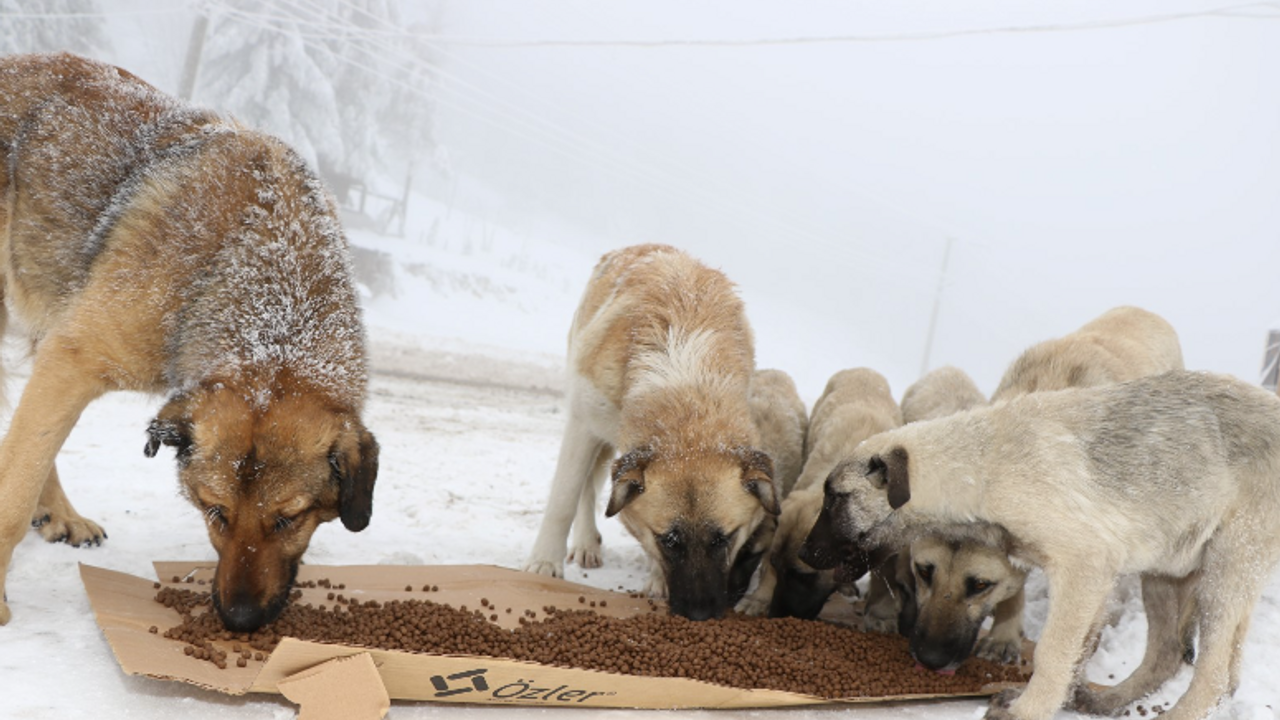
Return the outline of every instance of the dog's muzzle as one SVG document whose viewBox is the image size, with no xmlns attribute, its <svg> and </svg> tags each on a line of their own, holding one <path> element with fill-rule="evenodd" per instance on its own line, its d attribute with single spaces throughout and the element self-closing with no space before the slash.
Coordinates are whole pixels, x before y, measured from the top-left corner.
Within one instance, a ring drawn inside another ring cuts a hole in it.
<svg viewBox="0 0 1280 720">
<path fill-rule="evenodd" d="M 871 549 L 866 541 L 865 533 L 858 537 L 850 537 L 839 528 L 838 518 L 844 514 L 844 507 L 847 503 L 847 496 L 830 495 L 825 499 L 822 511 L 802 546 L 798 555 L 799 559 L 814 568 L 820 570 L 834 569 L 837 583 L 851 582 L 865 575 L 872 566 Z"/>
</svg>

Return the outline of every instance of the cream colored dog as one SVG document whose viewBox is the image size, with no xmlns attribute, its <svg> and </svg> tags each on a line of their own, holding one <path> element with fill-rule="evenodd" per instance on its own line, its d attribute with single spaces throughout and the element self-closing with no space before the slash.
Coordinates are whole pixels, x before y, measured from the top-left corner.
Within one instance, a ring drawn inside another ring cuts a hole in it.
<svg viewBox="0 0 1280 720">
<path fill-rule="evenodd" d="M 668 594 L 671 612 L 694 619 L 719 617 L 733 604 L 730 587 L 747 585 L 740 578 L 751 574 L 736 563 L 743 548 L 750 546 L 766 515 L 780 512 L 770 457 L 762 451 L 748 402 L 754 362 L 752 335 L 734 287 L 724 276 L 672 247 L 644 244 L 609 253 L 598 263 L 574 318 L 568 345 L 569 386 L 567 423 L 546 512 L 526 570 L 562 576 L 569 526 L 576 525 L 570 558 L 587 566 L 599 563 L 600 538 L 594 521 L 596 488 L 592 475 L 602 473 L 617 449 L 623 455 L 614 463 L 606 516 L 617 515 L 642 545 L 651 560 L 650 592 Z"/>
<path fill-rule="evenodd" d="M 987 399 L 966 372 L 952 366 L 945 366 L 930 371 L 906 389 L 901 402 L 903 421 L 908 424 L 947 416 L 973 408 L 987 405 Z"/>
<path fill-rule="evenodd" d="M 1124 381 L 1184 368 L 1178 335 L 1171 325 L 1158 315 L 1136 307 L 1122 306 L 1111 310 L 1064 337 L 1042 342 L 1028 349 L 1010 365 L 992 398 L 993 404 L 1030 392 L 1095 386 Z"/>
<path fill-rule="evenodd" d="M 772 616 L 816 617 L 831 594 L 842 583 L 850 584 L 865 572 L 850 571 L 849 576 L 836 577 L 835 571 L 817 571 L 800 561 L 797 556 L 800 547 L 817 517 L 822 505 L 822 482 L 830 471 L 865 438 L 902 424 L 901 414 L 885 378 L 874 370 L 859 368 L 839 371 L 830 379 L 815 406 L 810 420 L 806 462 L 793 492 L 783 501 L 782 510 L 769 552 L 769 561 L 761 564 L 760 580 L 755 590 L 739 603 L 738 610 L 752 614 L 768 612 Z"/>
<path fill-rule="evenodd" d="M 761 369 L 754 372 L 749 397 L 749 404 L 752 419 L 759 433 L 761 446 L 773 460 L 775 483 L 780 497 L 790 493 L 802 471 L 808 428 L 808 413 L 792 378 L 785 372 L 775 369 Z"/>
<path fill-rule="evenodd" d="M 1280 400 L 1274 394 L 1232 378 L 1204 373 L 1172 372 L 1111 386 L 1038 394 L 943 419 L 907 426 L 869 439 L 826 480 L 824 509 L 806 545 L 804 559 L 819 566 L 928 533 L 1003 545 L 1017 561 L 1042 567 L 1049 583 L 1050 611 L 1037 648 L 1034 674 L 1024 692 L 1004 692 L 993 699 L 987 719 L 1046 720 L 1065 704 L 1092 713 L 1115 713 L 1162 686 L 1181 666 L 1183 644 L 1177 625 L 1188 606 L 1200 635 L 1199 654 L 1189 689 L 1164 717 L 1170 720 L 1201 720 L 1235 691 L 1249 616 L 1280 557 Z M 1141 665 L 1120 685 L 1095 691 L 1082 681 L 1090 640 L 1102 621 L 1105 604 L 1119 575 L 1140 573 L 1148 624 L 1148 645 Z"/>
</svg>

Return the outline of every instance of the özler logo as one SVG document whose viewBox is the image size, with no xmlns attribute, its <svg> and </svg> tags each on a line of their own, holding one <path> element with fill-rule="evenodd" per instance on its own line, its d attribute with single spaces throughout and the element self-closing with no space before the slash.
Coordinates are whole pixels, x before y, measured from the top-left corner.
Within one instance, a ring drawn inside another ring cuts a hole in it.
<svg viewBox="0 0 1280 720">
<path fill-rule="evenodd" d="M 488 669 L 477 669 L 452 674 L 447 676 L 435 675 L 429 679 L 436 691 L 435 697 L 446 697 L 476 691 L 487 691 L 489 687 L 483 675 Z M 471 679 L 470 687 L 450 688 L 447 681 L 454 680 Z"/>
<path fill-rule="evenodd" d="M 520 679 L 497 687 L 490 692 L 490 685 L 485 676 L 489 668 L 480 668 L 447 675 L 432 675 L 429 680 L 435 690 L 434 697 L 445 698 L 473 692 L 489 693 L 481 697 L 488 699 L 508 702 L 519 701 L 534 701 L 554 703 L 580 703 L 596 697 L 617 695 L 615 691 L 592 691 L 572 689 L 567 685 L 538 687 L 533 680 Z M 458 685 L 456 681 L 469 680 L 469 683 Z"/>
</svg>

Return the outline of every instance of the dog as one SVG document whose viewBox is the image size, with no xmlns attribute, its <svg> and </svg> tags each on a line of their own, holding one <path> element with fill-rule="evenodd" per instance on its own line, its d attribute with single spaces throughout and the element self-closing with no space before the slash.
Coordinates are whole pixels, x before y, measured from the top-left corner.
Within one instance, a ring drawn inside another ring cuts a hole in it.
<svg viewBox="0 0 1280 720">
<path fill-rule="evenodd" d="M 909 637 L 911 653 L 924 667 L 952 673 L 970 654 L 1003 663 L 1016 663 L 1021 657 L 1025 570 L 1014 565 L 1002 548 L 966 540 L 952 540 L 928 535 L 911 543 L 909 552 L 900 554 L 895 570 L 903 606 L 898 629 Z M 945 417 L 988 404 L 985 397 L 966 373 L 949 365 L 928 373 L 905 391 L 902 403 L 904 418 L 907 424 Z M 979 639 L 980 630 L 988 617 L 994 618 L 990 631 Z"/>
<path fill-rule="evenodd" d="M 1113 714 L 1157 689 L 1180 669 L 1184 648 L 1178 625 L 1189 606 L 1201 640 L 1194 673 L 1186 693 L 1165 716 L 1174 720 L 1203 719 L 1235 691 L 1250 613 L 1280 558 L 1280 397 L 1228 376 L 1174 371 L 1109 386 L 1038 393 L 967 413 L 901 428 L 869 439 L 826 479 L 823 510 L 801 556 L 816 567 L 850 561 L 842 557 L 932 533 L 1004 546 L 1016 562 L 1042 567 L 1049 585 L 1050 611 L 1036 651 L 1035 670 L 1024 692 L 1004 692 L 992 699 L 987 719 L 1047 720 L 1065 703 L 1083 712 Z M 1106 602 L 1119 575 L 1140 573 L 1149 630 L 1145 657 L 1131 676 L 1115 686 L 1096 690 L 1082 681 L 1087 650 L 1102 621 Z"/>
<path fill-rule="evenodd" d="M 976 407 L 986 406 L 988 400 L 965 371 L 951 366 L 943 366 L 929 372 L 907 388 L 902 397 L 901 406 L 904 424 L 944 417 Z"/>
<path fill-rule="evenodd" d="M 607 253 L 597 265 L 573 319 L 567 357 L 569 377 L 567 422 L 548 503 L 526 570 L 561 577 L 570 525 L 575 526 L 570 562 L 599 554 L 600 542 L 594 518 L 597 480 L 617 449 L 622 455 L 611 465 L 606 517 L 617 516 L 650 558 L 649 593 L 668 596 L 670 612 L 695 620 L 721 617 L 747 586 L 749 557 L 738 563 L 741 550 L 752 545 L 766 515 L 780 513 L 772 459 L 762 449 L 748 403 L 755 360 L 752 334 L 734 286 L 722 273 L 707 267 L 680 250 L 664 245 L 639 245 Z"/>
<path fill-rule="evenodd" d="M 991 399 L 995 403 L 1032 392 L 1097 386 L 1185 368 L 1177 332 L 1169 323 L 1158 315 L 1137 307 L 1121 306 L 1112 309 L 1070 334 L 1034 345 L 1019 356 L 1008 368 Z"/>
<path fill-rule="evenodd" d="M 822 482 L 830 471 L 865 438 L 902 424 L 901 413 L 885 378 L 869 368 L 839 370 L 828 382 L 810 417 L 807 457 L 794 491 L 783 501 L 777 529 L 769 549 L 768 562 L 761 563 L 760 578 L 754 591 L 739 603 L 738 609 L 749 614 L 768 614 L 772 617 L 816 618 L 833 592 L 842 587 L 852 594 L 852 585 L 866 570 L 818 571 L 798 559 L 799 548 L 817 518 L 822 502 Z M 889 589 L 873 586 L 869 603 L 893 602 L 884 598 Z"/>
<path fill-rule="evenodd" d="M 773 459 L 775 483 L 779 496 L 784 497 L 790 493 L 802 471 L 808 428 L 808 413 L 792 378 L 780 369 L 761 369 L 754 372 L 748 400 L 752 419 L 758 431 L 762 448 Z"/>
<path fill-rule="evenodd" d="M 72 508 L 59 482 L 54 458 L 86 405 L 107 391 L 128 390 L 168 394 L 168 400 L 147 429 L 146 455 L 154 456 L 162 445 L 175 447 L 182 493 L 201 511 L 218 558 L 212 603 L 229 630 L 250 631 L 274 619 L 286 602 L 300 559 L 317 525 L 338 517 L 349 530 L 362 530 L 370 520 L 379 446 L 360 421 L 367 381 L 363 328 L 344 237 L 331 199 L 307 165 L 286 145 L 226 118 L 176 101 L 122 69 L 67 54 L 0 57 L 0 233 L 5 309 L 21 321 L 34 346 L 32 372 L 0 448 L 0 591 L 15 546 L 32 523 L 46 540 L 97 545 L 107 534 Z M 9 606 L 0 602 L 0 623 L 10 619 Z"/>
</svg>

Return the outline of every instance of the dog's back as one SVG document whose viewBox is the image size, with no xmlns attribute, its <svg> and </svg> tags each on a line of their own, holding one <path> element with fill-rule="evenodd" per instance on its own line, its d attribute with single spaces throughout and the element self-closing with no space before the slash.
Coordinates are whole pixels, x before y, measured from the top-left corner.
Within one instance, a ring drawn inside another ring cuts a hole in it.
<svg viewBox="0 0 1280 720">
<path fill-rule="evenodd" d="M 1031 347 L 1012 363 L 992 397 L 994 403 L 1027 393 L 1104 385 L 1184 368 L 1177 333 L 1168 322 L 1154 313 L 1132 306 L 1121 306 L 1111 310 L 1064 337 L 1046 341 Z"/>
<path fill-rule="evenodd" d="M 174 101 L 124 70 L 64 54 L 0 59 L 0 92 L 7 100 L 0 112 L 0 146 L 15 177 L 3 176 L 13 215 L 7 219 L 6 294 L 37 337 L 54 327 L 68 311 L 95 316 L 127 304 L 137 311 L 101 324 L 128 337 L 128 352 L 107 351 L 124 369 L 122 385 L 142 390 L 188 387 L 212 375 L 241 376 L 249 369 L 264 376 L 245 384 L 272 384 L 270 376 L 287 366 L 292 382 L 325 394 L 352 410 L 362 405 L 365 376 L 363 338 L 346 245 L 332 202 L 311 169 L 285 144 L 206 111 Z"/>
<path fill-rule="evenodd" d="M 760 435 L 761 448 L 771 456 L 774 466 L 774 474 L 780 496 L 786 496 L 794 485 L 802 469 L 808 424 L 806 408 L 799 396 L 794 381 L 783 370 L 763 369 L 755 372 L 752 379 L 749 401 L 753 421 Z"/>
<path fill-rule="evenodd" d="M 952 366 L 944 366 L 929 372 L 905 391 L 901 403 L 901 409 L 904 423 L 918 422 L 947 416 L 987 404 L 987 400 L 970 377 L 963 371 Z"/>
</svg>

